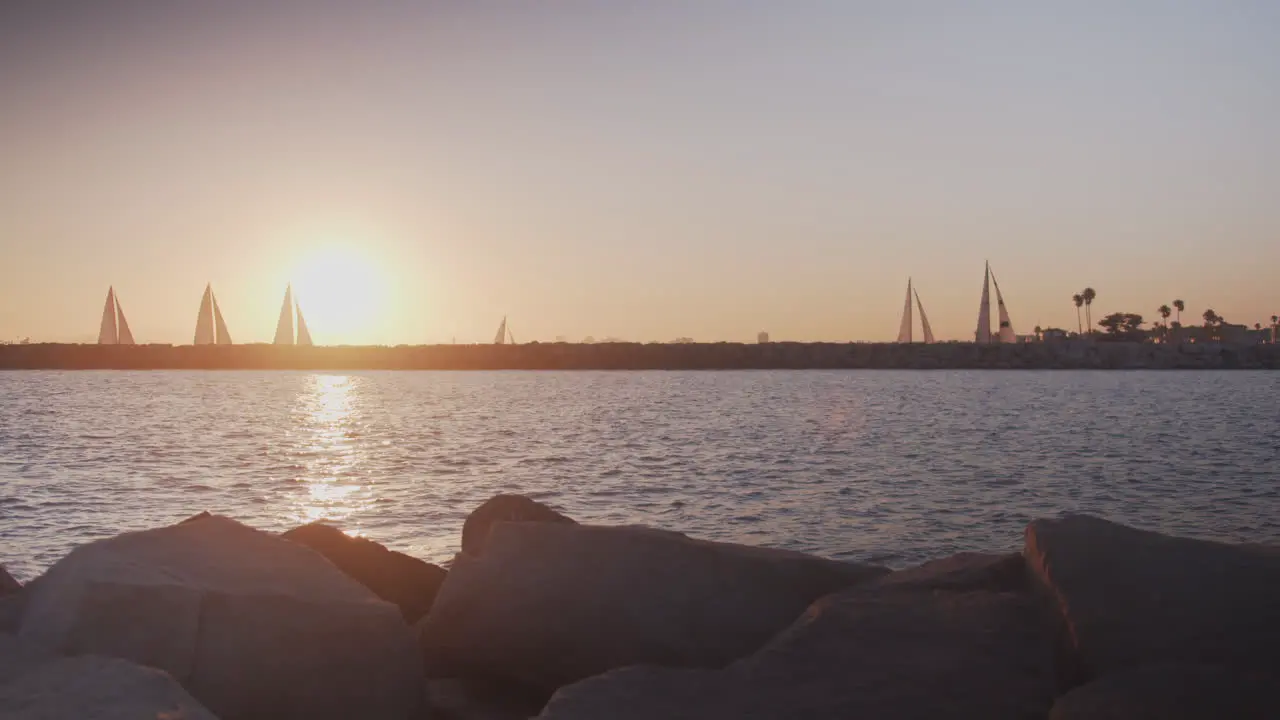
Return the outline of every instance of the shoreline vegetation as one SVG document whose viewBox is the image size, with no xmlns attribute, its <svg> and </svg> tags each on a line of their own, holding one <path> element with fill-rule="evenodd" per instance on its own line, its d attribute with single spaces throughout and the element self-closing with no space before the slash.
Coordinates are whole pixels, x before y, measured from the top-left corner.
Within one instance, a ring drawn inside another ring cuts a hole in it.
<svg viewBox="0 0 1280 720">
<path fill-rule="evenodd" d="M 0 345 L 0 370 L 309 370 L 332 371 L 377 370 L 671 370 L 820 369 L 1029 369 L 1280 369 L 1280 344 L 1102 342 L 1087 338 L 1012 344 L 940 343 L 935 344 L 774 342 L 754 344 L 732 343 L 532 343 L 517 345 L 329 346 L 281 346 L 268 344 L 183 346 L 161 345 L 18 344 Z"/>
<path fill-rule="evenodd" d="M 1280 546 L 1171 537 L 1082 514 L 1035 520 L 1026 527 L 1021 553 L 961 553 L 900 570 L 771 548 L 707 541 L 647 526 L 584 525 L 526 496 L 498 494 L 475 509 L 464 523 L 460 551 L 445 569 L 317 523 L 275 535 L 207 511 L 170 525 L 82 544 L 24 586 L 0 572 L 0 715 L 7 717 L 170 717 L 194 720 L 341 720 L 563 720 L 915 718 L 981 718 L 985 720 L 1087 720 L 1105 717 L 1261 720 L 1274 710 L 1274 687 L 1280 673 L 1273 642 L 1280 630 Z"/>
</svg>

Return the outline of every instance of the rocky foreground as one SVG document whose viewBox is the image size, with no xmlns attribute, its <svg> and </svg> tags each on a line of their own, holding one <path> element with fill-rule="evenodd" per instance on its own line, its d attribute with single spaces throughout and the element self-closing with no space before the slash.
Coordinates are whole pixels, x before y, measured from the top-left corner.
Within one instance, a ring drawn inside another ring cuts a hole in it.
<svg viewBox="0 0 1280 720">
<path fill-rule="evenodd" d="M 653 528 L 587 526 L 522 496 L 496 496 L 472 513 L 464 526 L 461 549 L 448 571 L 319 524 L 275 535 L 206 512 L 174 525 L 82 545 L 24 587 L 0 570 L 0 717 L 201 720 L 386 719 L 585 719 L 900 718 L 1199 720 L 1280 718 L 1280 548 L 1167 537 L 1080 514 L 1030 523 L 1021 555 L 961 554 L 902 571 L 778 550 L 704 541 Z"/>
</svg>

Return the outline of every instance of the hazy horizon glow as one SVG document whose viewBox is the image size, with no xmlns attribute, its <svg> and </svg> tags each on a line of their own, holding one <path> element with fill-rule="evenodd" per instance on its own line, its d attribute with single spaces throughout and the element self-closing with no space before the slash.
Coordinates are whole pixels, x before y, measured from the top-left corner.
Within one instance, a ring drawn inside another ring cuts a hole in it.
<svg viewBox="0 0 1280 720">
<path fill-rule="evenodd" d="M 1016 2 L 822 1 L 480 3 L 316 2 L 174 4 L 148 0 L 52 3 L 17 0 L 0 5 L 0 226 L 0 340 L 92 342 L 108 286 L 114 286 L 138 342 L 190 343 L 204 284 L 211 281 L 235 342 L 270 341 L 286 283 L 292 282 L 317 344 L 488 342 L 504 314 L 519 341 L 614 336 L 632 340 L 753 340 L 762 329 L 778 340 L 893 340 L 908 276 L 912 276 L 939 340 L 972 338 L 985 259 L 992 261 L 1018 333 L 1038 326 L 1076 327 L 1070 295 L 1088 285 L 1099 291 L 1093 315 L 1132 310 L 1152 319 L 1158 306 L 1181 297 L 1193 322 L 1209 307 L 1233 322 L 1260 323 L 1280 311 L 1275 275 L 1280 263 L 1280 4 L 1258 1 L 1081 2 L 1051 9 Z"/>
</svg>

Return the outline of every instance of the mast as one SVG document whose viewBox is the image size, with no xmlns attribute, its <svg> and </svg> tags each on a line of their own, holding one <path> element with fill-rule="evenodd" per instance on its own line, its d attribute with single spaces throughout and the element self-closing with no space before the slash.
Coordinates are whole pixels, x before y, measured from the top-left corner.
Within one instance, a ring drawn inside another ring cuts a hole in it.
<svg viewBox="0 0 1280 720">
<path fill-rule="evenodd" d="M 935 342 L 931 328 L 921 301 L 917 291 L 915 297 L 921 320 L 924 339 L 924 343 L 928 344 Z"/>
<path fill-rule="evenodd" d="M 214 343 L 221 345 L 228 345 L 233 344 L 226 325 L 215 296 L 210 289 L 210 298 L 212 302 L 212 308 L 214 320 L 215 332 Z"/>
<path fill-rule="evenodd" d="M 285 294 L 279 317 L 273 344 L 286 345 L 294 345 L 293 310 L 293 304 L 291 290 L 291 285 L 287 285 Z"/>
<path fill-rule="evenodd" d="M 213 324 L 212 295 L 211 284 L 207 284 L 206 289 L 202 297 L 198 312 L 193 345 L 199 345 L 214 344 L 215 338 Z"/>
<path fill-rule="evenodd" d="M 993 273 L 991 273 L 991 279 L 996 291 L 999 324 L 998 339 L 999 343 L 1012 343 L 1016 342 L 1016 336 L 1012 327 L 1010 318 L 1008 313 L 997 281 Z"/>
<path fill-rule="evenodd" d="M 909 277 L 901 323 L 899 333 L 897 340 L 898 343 L 912 343 L 912 328 L 913 324 L 912 315 L 912 299 L 913 291 L 911 279 Z"/>
<path fill-rule="evenodd" d="M 975 341 L 978 343 L 991 343 L 990 316 L 990 271 L 988 262 L 984 272 L 984 281 L 979 313 L 977 329 L 975 335 Z"/>
<path fill-rule="evenodd" d="M 98 344 L 118 344 L 117 322 L 114 291 L 113 287 L 110 287 L 105 303 L 101 319 Z"/>
<path fill-rule="evenodd" d="M 125 345 L 134 345 L 135 342 L 119 301 L 117 296 L 115 302 L 117 333 L 117 343 Z"/>
</svg>

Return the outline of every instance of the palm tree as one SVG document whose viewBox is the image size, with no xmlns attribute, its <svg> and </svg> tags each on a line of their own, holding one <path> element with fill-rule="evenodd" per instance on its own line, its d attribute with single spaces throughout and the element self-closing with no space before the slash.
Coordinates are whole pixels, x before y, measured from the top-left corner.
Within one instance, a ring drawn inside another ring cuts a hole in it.
<svg viewBox="0 0 1280 720">
<path fill-rule="evenodd" d="M 1042 330 L 1041 326 L 1037 325 L 1034 329 L 1034 333 L 1037 341 L 1041 341 Z"/>
<path fill-rule="evenodd" d="M 1180 325 L 1180 313 L 1185 309 L 1185 305 L 1184 301 L 1180 299 L 1176 299 L 1173 303 L 1174 308 L 1177 312 L 1177 321 Z"/>
<path fill-rule="evenodd" d="M 1212 309 L 1207 309 L 1202 316 L 1204 320 L 1204 325 L 1211 339 L 1217 339 L 1218 333 L 1214 328 L 1222 322 L 1222 318 Z"/>
<path fill-rule="evenodd" d="M 1091 316 L 1091 305 L 1096 296 L 1096 291 L 1090 287 L 1086 287 L 1082 294 L 1084 299 L 1086 316 L 1086 323 L 1091 327 L 1091 334 L 1093 331 Z"/>
<path fill-rule="evenodd" d="M 1084 296 L 1078 293 L 1072 296 L 1072 300 L 1077 310 L 1078 330 L 1078 334 L 1083 335 L 1083 329 L 1081 321 L 1080 310 L 1084 303 Z"/>
<path fill-rule="evenodd" d="M 1167 337 L 1169 328 L 1168 324 L 1168 320 L 1172 312 L 1171 308 L 1167 305 L 1162 305 L 1158 308 L 1158 312 L 1164 320 L 1164 333 Z"/>
</svg>

